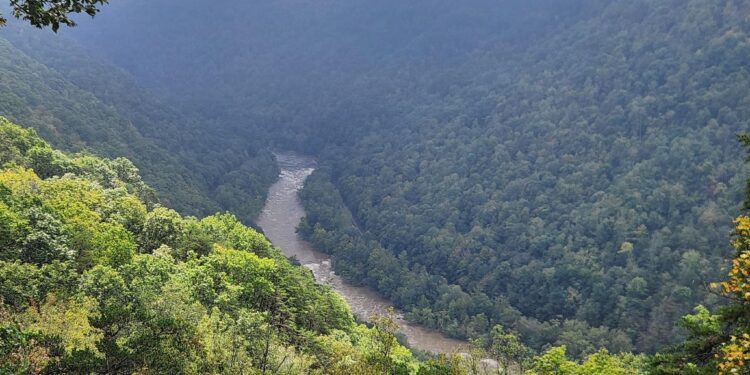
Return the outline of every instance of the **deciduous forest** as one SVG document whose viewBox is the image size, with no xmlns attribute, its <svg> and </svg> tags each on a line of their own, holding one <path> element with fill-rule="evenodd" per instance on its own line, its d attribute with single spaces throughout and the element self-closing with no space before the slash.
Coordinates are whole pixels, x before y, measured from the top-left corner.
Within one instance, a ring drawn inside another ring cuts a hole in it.
<svg viewBox="0 0 750 375">
<path fill-rule="evenodd" d="M 17 373 L 244 373 L 481 374 L 486 372 L 544 374 L 750 374 L 749 246 L 750 168 L 744 160 L 750 140 L 750 0 L 466 0 L 233 1 L 213 7 L 194 0 L 72 1 L 68 3 L 14 0 L 0 15 L 0 102 L 0 196 L 0 370 Z M 281 170 L 274 155 L 283 150 L 314 156 L 318 165 L 298 194 L 306 214 L 297 228 L 300 236 L 331 257 L 334 271 L 350 284 L 371 288 L 391 302 L 407 320 L 466 342 L 465 353 L 423 353 L 401 338 L 388 313 L 369 322 L 358 321 L 333 289 L 316 283 L 312 273 L 269 243 L 255 223 Z"/>
</svg>

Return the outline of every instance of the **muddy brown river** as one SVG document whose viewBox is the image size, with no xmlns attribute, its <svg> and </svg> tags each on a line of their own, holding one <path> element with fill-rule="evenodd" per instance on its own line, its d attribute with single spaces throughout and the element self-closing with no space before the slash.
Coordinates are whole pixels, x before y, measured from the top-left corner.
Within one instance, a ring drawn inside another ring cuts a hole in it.
<svg viewBox="0 0 750 375">
<path fill-rule="evenodd" d="M 282 250 L 287 257 L 294 257 L 303 265 L 311 270 L 317 282 L 330 286 L 344 298 L 359 319 L 367 320 L 374 314 L 384 314 L 392 305 L 375 291 L 369 288 L 351 285 L 333 272 L 329 256 L 316 250 L 296 233 L 296 228 L 305 213 L 297 194 L 302 187 L 305 180 L 315 169 L 314 159 L 294 154 L 278 154 L 277 158 L 281 171 L 279 179 L 270 189 L 264 208 L 257 222 L 271 242 Z M 411 347 L 434 353 L 446 353 L 461 352 L 468 346 L 465 342 L 449 338 L 434 330 L 410 323 L 405 320 L 402 313 L 397 310 L 396 318 L 402 332 L 407 338 Z"/>
</svg>

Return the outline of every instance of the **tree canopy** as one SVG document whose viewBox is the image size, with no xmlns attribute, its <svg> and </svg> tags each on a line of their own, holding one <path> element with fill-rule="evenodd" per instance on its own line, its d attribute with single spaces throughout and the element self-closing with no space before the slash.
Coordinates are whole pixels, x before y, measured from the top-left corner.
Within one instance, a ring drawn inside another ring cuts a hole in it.
<svg viewBox="0 0 750 375">
<path fill-rule="evenodd" d="M 742 296 L 745 262 L 737 241 L 730 247 L 724 237 L 733 229 L 741 240 L 746 220 L 728 221 L 738 214 L 748 168 L 737 161 L 736 133 L 747 131 L 750 99 L 748 0 L 509 0 L 324 1 L 239 2 L 233 7 L 209 8 L 199 0 L 124 1 L 108 21 L 75 35 L 122 65 L 169 104 L 150 98 L 124 73 L 64 44 L 48 43 L 23 30 L 4 29 L 0 47 L 0 112 L 35 129 L 61 149 L 128 157 L 132 162 L 78 156 L 65 158 L 49 147 L 31 147 L 33 152 L 8 151 L 24 168 L 7 169 L 9 195 L 44 193 L 44 206 L 20 209 L 6 201 L 0 233 L 19 240 L 0 243 L 19 264 L 11 274 L 62 274 L 55 269 L 21 270 L 74 261 L 76 272 L 94 267 L 125 268 L 149 254 L 230 275 L 241 265 L 258 272 L 247 275 L 258 288 L 230 280 L 223 298 L 260 301 L 260 313 L 276 307 L 273 265 L 255 236 L 230 246 L 209 232 L 236 225 L 216 216 L 206 222 L 183 217 L 232 209 L 244 223 L 251 222 L 277 173 L 269 146 L 315 153 L 321 165 L 300 193 L 307 213 L 299 231 L 319 249 L 331 254 L 335 270 L 350 281 L 375 288 L 402 309 L 411 320 L 475 342 L 488 356 L 538 372 L 582 373 L 641 366 L 644 358 L 622 353 L 663 351 L 646 361 L 653 371 L 676 373 L 731 371 L 741 366 L 747 354 Z M 71 301 L 56 290 L 38 289 L 37 312 L 19 313 L 37 326 L 82 344 L 55 347 L 58 352 L 90 351 L 91 342 L 101 342 L 99 327 L 74 318 L 84 338 L 53 326 L 61 312 L 98 317 L 88 294 Z M 350 352 L 358 365 L 416 370 L 408 361 L 363 362 L 356 344 L 333 342 L 313 364 L 345 368 Z M 131 175 L 136 165 L 155 192 L 140 182 L 115 206 L 112 174 Z M 418 368 L 424 373 L 444 373 L 457 359 L 447 355 Z M 386 325 L 366 342 L 382 349 L 393 343 Z M 8 300 L 29 301 L 19 285 L 32 279 L 28 276 L 9 286 Z M 209 287 L 194 311 L 216 307 Z M 233 252 L 258 247 L 253 259 Z M 725 284 L 707 285 L 732 270 Z M 128 283 L 143 277 L 119 276 Z"/>
<path fill-rule="evenodd" d="M 323 1 L 245 2 L 234 8 L 212 8 L 208 18 L 200 0 L 124 3 L 97 25 L 78 29 L 78 37 L 114 59 L 184 112 L 214 117 L 231 138 L 267 139 L 267 144 L 316 154 L 322 166 L 302 193 L 309 219 L 301 230 L 320 249 L 333 255 L 335 270 L 354 282 L 372 286 L 396 303 L 413 320 L 461 338 L 485 335 L 496 323 L 517 332 L 525 344 L 542 351 L 547 345 L 566 345 L 567 352 L 580 358 L 606 346 L 611 353 L 632 350 L 651 352 L 680 340 L 680 329 L 672 324 L 699 304 L 711 308 L 722 301 L 704 286 L 719 277 L 732 250 L 723 239 L 739 209 L 746 168 L 732 157 L 740 152 L 733 136 L 747 128 L 749 94 L 747 1 L 513 0 Z M 161 14 L 172 14 L 174 23 L 195 25 L 194 30 L 165 26 Z"/>
<path fill-rule="evenodd" d="M 66 154 L 53 149 L 32 130 L 23 129 L 0 117 L 0 373 L 27 374 L 52 373 L 92 373 L 125 374 L 138 373 L 331 374 L 378 373 L 380 368 L 399 369 L 400 373 L 415 372 L 417 364 L 409 351 L 396 342 L 393 329 L 369 328 L 356 323 L 344 301 L 329 288 L 316 284 L 309 270 L 292 264 L 257 231 L 244 226 L 232 214 L 217 214 L 203 218 L 185 217 L 157 203 L 135 168 L 127 159 L 103 159 L 85 154 Z"/>
<path fill-rule="evenodd" d="M 72 14 L 83 13 L 93 17 L 99 12 L 101 6 L 107 4 L 109 0 L 69 0 L 65 1 L 53 0 L 10 0 L 11 14 L 15 17 L 28 22 L 32 25 L 39 28 L 50 27 L 54 32 L 58 31 L 61 25 L 70 26 L 75 26 L 76 22 L 71 17 Z M 0 27 L 8 21 L 0 14 Z"/>
</svg>

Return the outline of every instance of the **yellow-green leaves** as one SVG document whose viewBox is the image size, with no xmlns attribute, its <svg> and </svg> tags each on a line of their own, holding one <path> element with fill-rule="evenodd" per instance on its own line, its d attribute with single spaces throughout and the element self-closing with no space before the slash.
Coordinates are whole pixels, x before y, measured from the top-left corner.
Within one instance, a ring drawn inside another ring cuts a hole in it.
<svg viewBox="0 0 750 375">
<path fill-rule="evenodd" d="M 750 216 L 741 216 L 735 219 L 735 239 L 731 242 L 738 253 L 733 260 L 727 280 L 720 284 L 723 293 L 734 301 L 738 307 L 747 308 L 750 304 Z M 722 344 L 716 356 L 718 360 L 717 368 L 720 374 L 736 374 L 743 373 L 750 364 L 750 331 L 745 321 L 743 326 L 738 327 L 730 339 Z"/>
<path fill-rule="evenodd" d="M 59 299 L 54 294 L 50 294 L 42 305 L 37 308 L 29 306 L 25 318 L 27 327 L 31 331 L 58 337 L 62 340 L 64 349 L 68 355 L 76 351 L 88 351 L 97 355 L 101 355 L 96 346 L 97 342 L 103 337 L 102 331 L 91 326 L 89 319 L 98 316 L 97 303 L 93 298 L 79 296 L 66 300 Z"/>
<path fill-rule="evenodd" d="M 252 367 L 253 359 L 251 354 L 252 334 L 257 333 L 259 327 L 263 325 L 265 319 L 261 316 L 249 317 L 244 324 L 221 312 L 218 308 L 213 308 L 209 315 L 204 315 L 198 324 L 197 329 L 200 339 L 205 369 L 211 372 L 218 372 L 222 370 L 226 373 L 241 373 L 242 369 Z M 246 332 L 245 328 L 252 327 L 256 332 Z"/>
<path fill-rule="evenodd" d="M 51 370 L 51 364 L 72 373 L 182 373 L 189 374 L 248 373 L 285 374 L 354 373 L 381 373 L 383 368 L 417 369 L 410 352 L 396 342 L 392 331 L 355 325 L 351 312 L 338 294 L 315 283 L 308 270 L 293 265 L 258 232 L 245 226 L 232 214 L 219 214 L 199 220 L 143 201 L 149 190 L 140 179 L 134 165 L 125 159 L 107 160 L 88 155 L 69 156 L 50 149 L 32 133 L 0 122 L 0 156 L 14 165 L 0 168 L 0 308 L 0 328 L 19 339 L 9 351 L 22 366 L 5 367 L 5 352 L 0 352 L 0 373 L 11 368 L 17 373 L 38 373 Z M 44 338 L 43 346 L 35 344 L 34 337 Z M 326 333 L 339 333 L 320 340 Z M 41 177 L 28 166 L 42 171 Z"/>
<path fill-rule="evenodd" d="M 644 357 L 633 355 L 628 353 L 618 354 L 609 354 L 605 348 L 590 355 L 580 364 L 574 361 L 567 359 L 565 346 L 561 346 L 551 348 L 541 355 L 535 358 L 534 369 L 527 374 L 534 375 L 630 375 L 645 374 L 642 370 Z"/>
<path fill-rule="evenodd" d="M 744 216 L 740 216 L 735 220 L 736 228 L 736 237 L 732 243 L 738 253 L 736 257 L 732 260 L 732 265 L 729 275 L 729 279 L 721 284 L 724 293 L 746 303 L 750 303 L 750 217 Z"/>
<path fill-rule="evenodd" d="M 238 302 L 242 305 L 252 306 L 263 310 L 271 307 L 275 304 L 274 300 L 281 297 L 276 293 L 276 287 L 272 281 L 277 270 L 274 260 L 261 258 L 252 253 L 228 249 L 217 245 L 214 252 L 207 258 L 206 264 L 218 275 L 227 282 L 238 287 Z"/>
<path fill-rule="evenodd" d="M 28 195 L 37 192 L 40 184 L 42 180 L 31 170 L 21 167 L 7 168 L 9 169 L 0 170 L 0 184 L 2 184 L 9 188 L 14 194 L 23 195 Z"/>
<path fill-rule="evenodd" d="M 99 223 L 96 227 L 96 231 L 92 233 L 91 242 L 92 249 L 89 256 L 90 263 L 96 265 L 109 265 L 115 267 L 129 263 L 136 252 L 136 245 L 132 234 L 126 230 L 122 225 L 113 223 Z"/>
<path fill-rule="evenodd" d="M 750 366 L 750 333 L 744 333 L 739 336 L 732 336 L 730 340 L 721 346 L 719 354 L 716 356 L 720 358 L 718 365 L 719 375 L 740 374 L 747 370 L 747 366 Z"/>
<path fill-rule="evenodd" d="M 176 249 L 185 236 L 185 223 L 181 216 L 175 211 L 164 207 L 157 207 L 148 213 L 142 230 L 139 236 L 139 243 L 142 252 L 150 252 L 156 249 L 162 245 L 166 245 Z"/>
<path fill-rule="evenodd" d="M 43 148 L 50 148 L 47 144 L 37 136 L 34 130 L 22 128 L 11 123 L 0 115 L 0 167 L 4 167 L 11 163 L 20 164 L 22 165 L 28 161 L 26 155 L 29 150 L 36 147 Z"/>
<path fill-rule="evenodd" d="M 241 224 L 234 215 L 226 213 L 206 217 L 199 222 L 206 232 L 211 233 L 214 241 L 234 249 L 252 252 L 260 256 L 269 256 L 271 246 L 267 239 L 262 235 L 256 231 Z"/>
</svg>

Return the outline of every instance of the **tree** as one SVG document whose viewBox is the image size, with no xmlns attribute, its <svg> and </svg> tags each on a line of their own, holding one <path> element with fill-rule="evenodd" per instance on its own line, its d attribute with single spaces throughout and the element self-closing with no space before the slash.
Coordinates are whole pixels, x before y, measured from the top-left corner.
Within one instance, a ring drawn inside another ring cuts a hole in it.
<svg viewBox="0 0 750 375">
<path fill-rule="evenodd" d="M 321 368 L 332 374 L 369 373 L 410 374 L 419 367 L 411 353 L 394 339 L 395 326 L 385 321 L 376 329 L 357 324 L 344 300 L 329 288 L 316 283 L 308 269 L 293 265 L 261 235 L 231 215 L 221 214 L 199 221 L 158 205 L 149 211 L 136 168 L 127 159 L 107 160 L 88 155 L 72 157 L 58 151 L 46 152 L 35 134 L 0 120 L 0 158 L 9 162 L 0 166 L 0 374 L 81 373 L 182 373 L 317 374 Z M 30 164 L 46 172 L 41 177 L 28 168 Z M 52 166 L 60 160 L 61 169 Z"/>
<path fill-rule="evenodd" d="M 27 234 L 22 241 L 22 247 L 20 259 L 25 262 L 39 264 L 47 263 L 57 260 L 63 260 L 70 259 L 76 254 L 68 248 L 66 244 L 66 238 L 62 232 L 61 227 L 61 222 L 52 215 L 37 207 L 33 207 L 27 211 L 27 217 L 29 225 Z"/>
<path fill-rule="evenodd" d="M 96 301 L 88 297 L 78 296 L 68 300 L 63 300 L 50 293 L 43 304 L 37 307 L 29 307 L 24 320 L 28 321 L 28 329 L 33 332 L 59 337 L 62 341 L 64 351 L 68 354 L 78 351 L 87 351 L 99 355 L 96 345 L 103 335 L 101 330 L 91 326 L 89 320 L 98 316 L 97 305 Z"/>
<path fill-rule="evenodd" d="M 371 321 L 373 325 L 373 338 L 377 349 L 372 354 L 370 358 L 371 363 L 378 373 L 399 374 L 407 374 L 408 372 L 403 363 L 395 362 L 393 356 L 394 352 L 399 346 L 396 336 L 399 328 L 396 318 L 396 314 L 394 308 L 389 308 L 385 314 L 377 314 L 371 317 Z"/>
<path fill-rule="evenodd" d="M 551 348 L 542 355 L 535 358 L 534 374 L 545 375 L 574 375 L 577 364 L 567 359 L 565 346 Z"/>
<path fill-rule="evenodd" d="M 733 260 L 728 280 L 720 284 L 723 294 L 734 302 L 723 313 L 724 319 L 730 326 L 730 339 L 722 343 L 716 356 L 718 362 L 717 367 L 720 374 L 750 374 L 750 322 L 748 318 L 750 314 L 750 216 L 741 216 L 735 220 L 736 228 L 736 237 L 732 244 L 737 251 L 737 255 Z"/>
<path fill-rule="evenodd" d="M 688 331 L 688 338 L 681 343 L 666 349 L 653 356 L 648 363 L 650 373 L 661 375 L 684 374 L 750 374 L 750 294 L 750 217 L 743 214 L 734 220 L 735 227 L 734 236 L 731 244 L 735 251 L 730 270 L 725 281 L 711 285 L 714 291 L 727 299 L 728 305 L 721 307 L 714 316 L 703 306 L 696 307 L 695 314 L 683 317 L 681 325 Z M 738 136 L 750 153 L 750 135 Z M 750 208 L 750 178 L 745 199 L 745 209 Z"/>
<path fill-rule="evenodd" d="M 604 349 L 590 355 L 580 364 L 567 358 L 565 345 L 551 348 L 542 355 L 534 358 L 534 368 L 525 374 L 532 375 L 630 375 L 643 374 L 643 357 L 627 353 L 614 355 L 609 353 Z"/>
<path fill-rule="evenodd" d="M 80 13 L 86 13 L 93 18 L 99 11 L 100 6 L 108 3 L 108 0 L 67 0 L 63 1 L 57 0 L 11 0 L 10 3 L 12 15 L 17 18 L 22 19 L 39 28 L 50 27 L 56 33 L 61 25 L 72 27 L 77 24 L 70 17 L 71 14 Z M 0 15 L 0 25 L 4 25 L 8 20 Z"/>
<path fill-rule="evenodd" d="M 395 317 L 395 311 L 393 308 L 389 308 L 385 314 L 381 315 L 376 315 L 371 318 L 375 331 L 375 337 L 380 353 L 383 357 L 389 357 L 394 346 L 397 345 L 396 335 L 399 327 Z"/>
<path fill-rule="evenodd" d="M 49 348 L 39 343 L 39 336 L 19 326 L 18 322 L 12 322 L 8 313 L 3 305 L 0 301 L 0 373 L 5 374 L 41 374 L 50 361 Z"/>
<path fill-rule="evenodd" d="M 178 248 L 185 232 L 185 222 L 176 211 L 162 207 L 157 207 L 148 213 L 141 233 L 139 237 L 140 250 L 143 252 L 150 252 L 156 249 L 162 245 L 166 245 L 174 249 Z"/>
<path fill-rule="evenodd" d="M 514 366 L 518 367 L 520 373 L 524 373 L 524 371 L 533 354 L 532 350 L 522 343 L 516 335 L 510 332 L 506 332 L 501 325 L 497 325 L 492 328 L 490 336 L 490 341 L 488 351 L 492 358 L 498 361 L 500 366 L 499 370 L 503 375 L 507 375 L 511 373 L 511 367 Z"/>
</svg>

